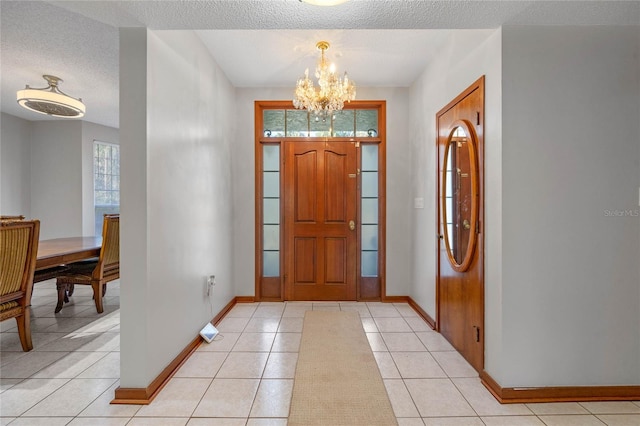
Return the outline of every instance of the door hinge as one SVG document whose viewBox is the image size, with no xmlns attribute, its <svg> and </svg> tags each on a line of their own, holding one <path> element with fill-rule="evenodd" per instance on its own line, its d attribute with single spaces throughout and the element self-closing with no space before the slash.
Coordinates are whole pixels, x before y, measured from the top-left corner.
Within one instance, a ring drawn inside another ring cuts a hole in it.
<svg viewBox="0 0 640 426">
<path fill-rule="evenodd" d="M 476 342 L 480 342 L 480 328 L 476 326 L 473 326 L 475 334 L 475 340 Z"/>
<path fill-rule="evenodd" d="M 479 127 L 480 123 L 480 113 L 478 110 L 477 115 L 477 124 Z"/>
<path fill-rule="evenodd" d="M 476 223 L 476 231 L 475 229 L 476 234 L 479 234 L 480 232 L 480 220 L 477 220 Z"/>
</svg>

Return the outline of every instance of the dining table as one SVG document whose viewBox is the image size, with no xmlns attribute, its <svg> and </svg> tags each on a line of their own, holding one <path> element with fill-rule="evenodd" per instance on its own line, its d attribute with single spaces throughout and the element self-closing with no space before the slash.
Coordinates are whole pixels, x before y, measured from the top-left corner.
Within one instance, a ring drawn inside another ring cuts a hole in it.
<svg viewBox="0 0 640 426">
<path fill-rule="evenodd" d="M 49 239 L 39 241 L 37 255 L 35 270 L 40 271 L 80 261 L 98 257 L 100 253 L 102 242 L 102 236 L 88 236 L 84 237 L 72 237 Z"/>
</svg>

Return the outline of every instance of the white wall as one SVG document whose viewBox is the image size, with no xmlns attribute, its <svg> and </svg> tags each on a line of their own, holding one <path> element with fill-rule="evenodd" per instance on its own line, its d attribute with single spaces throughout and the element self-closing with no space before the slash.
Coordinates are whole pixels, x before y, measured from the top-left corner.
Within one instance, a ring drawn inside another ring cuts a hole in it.
<svg viewBox="0 0 640 426">
<path fill-rule="evenodd" d="M 408 112 L 408 89 L 404 88 L 357 88 L 357 100 L 387 100 L 387 291 L 387 295 L 405 295 L 409 292 L 410 233 L 409 222 L 411 202 L 410 181 L 410 156 Z M 233 259 L 236 294 L 243 296 L 255 296 L 255 181 L 254 166 L 255 162 L 254 119 L 254 100 L 287 100 L 292 98 L 292 88 L 245 88 L 237 89 L 236 116 L 237 137 L 232 147 L 234 198 L 233 204 L 234 208 L 234 254 Z"/>
<path fill-rule="evenodd" d="M 23 215 L 27 218 L 31 218 L 31 199 L 30 195 L 31 179 L 31 129 L 29 121 L 5 113 L 1 113 L 0 126 L 1 131 L 0 140 L 0 213 L 4 215 Z"/>
<path fill-rule="evenodd" d="M 501 364 L 495 367 L 502 386 L 615 385 L 640 384 L 640 272 L 637 265 L 640 254 L 638 199 L 640 133 L 637 122 L 640 112 L 640 46 L 637 27 L 504 27 L 503 32 L 503 154 L 502 201 L 503 355 Z"/>
<path fill-rule="evenodd" d="M 431 65 L 411 89 L 414 196 L 425 196 L 427 208 L 416 212 L 411 296 L 431 314 L 435 314 L 436 235 L 435 140 L 435 112 L 482 74 L 486 74 L 485 179 L 485 370 L 503 387 L 618 385 L 640 383 L 640 297 L 638 189 L 640 178 L 640 130 L 636 121 L 640 115 L 640 39 L 637 27 L 507 27 L 494 32 L 476 31 L 458 32 L 442 51 L 438 62 Z"/>
<path fill-rule="evenodd" d="M 230 164 L 234 117 L 234 90 L 202 43 L 192 31 L 148 31 L 144 29 L 120 29 L 120 95 L 121 197 L 121 323 L 121 387 L 145 388 L 197 335 L 200 329 L 234 297 L 234 289 L 231 266 L 232 238 L 232 196 Z M 206 276 L 215 273 L 217 282 L 211 300 L 206 295 Z"/>
<path fill-rule="evenodd" d="M 22 214 L 29 218 L 41 219 L 41 239 L 94 234 L 93 165 L 93 141 L 98 140 L 118 144 L 118 129 L 78 120 L 30 121 L 2 113 L 2 200 L 1 204 L 2 214 Z"/>
<path fill-rule="evenodd" d="M 95 234 L 95 217 L 94 194 L 94 182 L 93 155 L 94 141 L 98 141 L 115 144 L 119 144 L 119 133 L 118 129 L 97 124 L 83 121 L 82 126 L 82 204 L 83 208 L 82 221 L 82 225 L 83 235 L 90 236 Z"/>
<path fill-rule="evenodd" d="M 41 220 L 40 239 L 46 239 L 82 235 L 82 146 L 81 141 L 82 121 L 37 121 L 32 123 L 31 164 L 31 217 Z"/>
<path fill-rule="evenodd" d="M 437 170 L 436 147 L 436 113 L 481 76 L 485 74 L 485 232 L 485 348 L 486 356 L 485 365 L 489 371 L 499 360 L 493 351 L 500 348 L 501 306 L 500 247 L 501 199 L 501 184 L 502 107 L 501 100 L 501 30 L 458 30 L 446 41 L 437 57 L 410 88 L 410 138 L 412 158 L 412 197 L 424 199 L 424 209 L 414 209 L 411 221 L 411 282 L 409 294 L 432 318 L 436 319 L 435 281 L 437 270 L 437 201 L 436 178 Z"/>
</svg>

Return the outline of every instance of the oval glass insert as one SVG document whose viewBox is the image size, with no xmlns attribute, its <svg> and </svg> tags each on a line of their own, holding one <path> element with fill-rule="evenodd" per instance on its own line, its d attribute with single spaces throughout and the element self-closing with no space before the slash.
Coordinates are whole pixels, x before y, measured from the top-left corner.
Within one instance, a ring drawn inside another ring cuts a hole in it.
<svg viewBox="0 0 640 426">
<path fill-rule="evenodd" d="M 472 127 L 463 121 L 457 121 L 449 135 L 446 147 L 442 172 L 441 205 L 443 233 L 448 256 L 454 269 L 461 272 L 466 270 L 471 262 L 475 248 L 478 206 L 478 175 L 475 134 Z"/>
</svg>

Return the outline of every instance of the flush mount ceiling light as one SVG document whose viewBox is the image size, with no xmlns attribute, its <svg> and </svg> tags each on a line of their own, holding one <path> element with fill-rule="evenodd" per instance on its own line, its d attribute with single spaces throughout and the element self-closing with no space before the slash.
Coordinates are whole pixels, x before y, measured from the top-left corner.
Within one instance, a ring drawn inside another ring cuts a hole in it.
<svg viewBox="0 0 640 426">
<path fill-rule="evenodd" d="M 298 0 L 301 2 L 319 6 L 333 6 L 338 5 L 344 3 L 349 0 Z"/>
<path fill-rule="evenodd" d="M 56 117 L 69 118 L 79 118 L 84 116 L 86 108 L 81 99 L 77 99 L 69 96 L 64 93 L 58 88 L 58 84 L 64 80 L 55 76 L 49 75 L 43 75 L 43 77 L 48 83 L 48 87 L 40 89 L 34 89 L 26 85 L 25 89 L 17 92 L 17 102 L 23 107 L 35 112 Z"/>
<path fill-rule="evenodd" d="M 330 64 L 325 58 L 324 52 L 329 48 L 329 43 L 325 41 L 319 41 L 316 45 L 321 52 L 321 56 L 316 69 L 315 75 L 318 80 L 319 89 L 315 89 L 313 81 L 309 79 L 309 70 L 305 69 L 305 76 L 297 81 L 293 103 L 295 108 L 300 109 L 305 109 L 324 119 L 335 111 L 343 109 L 345 103 L 355 99 L 356 89 L 354 82 L 349 80 L 346 71 L 343 78 L 337 75 L 334 64 Z"/>
</svg>

